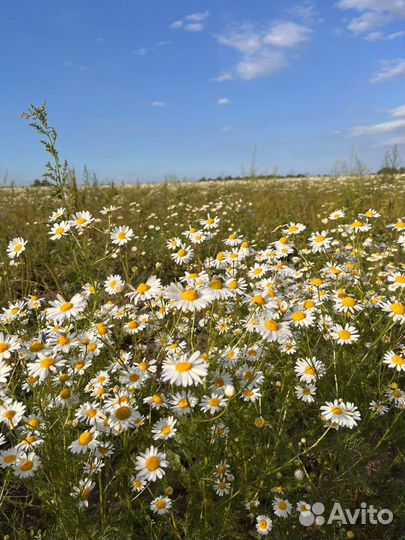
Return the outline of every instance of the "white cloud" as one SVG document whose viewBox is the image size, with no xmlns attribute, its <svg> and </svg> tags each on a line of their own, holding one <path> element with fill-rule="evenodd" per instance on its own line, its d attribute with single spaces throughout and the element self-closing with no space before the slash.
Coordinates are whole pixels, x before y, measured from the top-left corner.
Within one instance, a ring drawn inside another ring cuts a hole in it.
<svg viewBox="0 0 405 540">
<path fill-rule="evenodd" d="M 166 106 L 166 103 L 163 101 L 156 100 L 151 103 L 151 106 L 157 108 L 161 108 Z"/>
<path fill-rule="evenodd" d="M 286 61 L 283 54 L 276 51 L 264 51 L 259 55 L 245 57 L 235 66 L 235 73 L 237 77 L 246 80 L 250 80 L 257 77 L 269 75 L 277 71 L 286 65 Z"/>
<path fill-rule="evenodd" d="M 378 83 L 388 81 L 397 77 L 405 75 L 405 60 L 398 58 L 400 59 L 389 60 L 385 60 L 381 61 L 381 69 L 376 73 L 373 76 L 369 81 L 373 83 Z"/>
<path fill-rule="evenodd" d="M 184 26 L 184 29 L 188 31 L 195 32 L 199 32 L 203 30 L 204 28 L 204 24 L 200 23 L 189 23 Z"/>
<path fill-rule="evenodd" d="M 387 111 L 390 116 L 394 118 L 393 120 L 389 120 L 381 123 L 360 126 L 356 126 L 351 129 L 350 136 L 355 137 L 382 135 L 394 132 L 401 130 L 405 130 L 405 105 L 401 105 L 387 110 Z M 387 141 L 381 143 L 385 145 Z"/>
<path fill-rule="evenodd" d="M 398 38 L 402 37 L 405 33 L 404 31 L 400 31 L 387 34 L 387 35 L 380 31 L 375 31 L 369 33 L 365 35 L 364 39 L 371 42 L 385 40 L 391 41 Z"/>
<path fill-rule="evenodd" d="M 198 22 L 203 21 L 207 19 L 209 15 L 209 11 L 204 11 L 206 12 L 195 13 L 188 15 L 185 18 L 185 20 Z"/>
<path fill-rule="evenodd" d="M 405 18 L 405 0 L 340 0 L 337 5 L 344 10 L 355 10 L 361 13 L 359 16 L 351 19 L 348 24 L 348 29 L 357 34 L 361 34 L 366 32 L 370 32 L 385 25 L 386 24 L 396 20 L 401 20 Z"/>
<path fill-rule="evenodd" d="M 133 54 L 136 56 L 145 56 L 147 52 L 147 49 L 145 48 L 140 48 L 138 49 L 133 51 Z"/>
<path fill-rule="evenodd" d="M 386 140 L 380 142 L 374 145 L 373 148 L 383 148 L 392 147 L 396 145 L 398 146 L 405 145 L 405 137 L 401 136 L 395 136 L 397 137 L 392 137 Z"/>
<path fill-rule="evenodd" d="M 216 103 L 216 104 L 221 106 L 224 105 L 228 105 L 230 102 L 231 101 L 227 98 L 219 98 Z"/>
<path fill-rule="evenodd" d="M 269 33 L 264 36 L 263 43 L 278 47 L 289 47 L 287 48 L 295 47 L 303 42 L 307 41 L 311 32 L 310 28 L 291 22 L 274 24 Z"/>
<path fill-rule="evenodd" d="M 401 117 L 405 116 L 405 105 L 402 105 L 395 108 L 391 109 L 388 110 L 389 114 L 394 117 Z"/>
<path fill-rule="evenodd" d="M 231 131 L 235 128 L 234 127 L 230 125 L 227 125 L 225 126 L 221 128 L 220 127 L 220 132 L 222 133 L 226 133 Z"/>
<path fill-rule="evenodd" d="M 405 118 L 401 118 L 396 120 L 392 120 L 385 122 L 371 125 L 357 126 L 351 129 L 351 137 L 356 137 L 378 135 L 389 133 L 405 128 Z"/>
<path fill-rule="evenodd" d="M 205 27 L 205 22 L 209 15 L 209 11 L 201 12 L 194 13 L 187 15 L 183 18 L 175 21 L 170 24 L 169 28 L 176 30 L 181 29 L 192 32 L 198 32 L 202 31 Z"/>
<path fill-rule="evenodd" d="M 215 79 L 220 82 L 236 78 L 249 80 L 262 76 L 266 76 L 277 71 L 288 64 L 288 58 L 285 51 L 291 49 L 308 40 L 311 32 L 310 28 L 291 22 L 278 22 L 266 28 L 260 28 L 252 24 L 234 25 L 227 28 L 225 32 L 215 36 L 220 44 L 233 48 L 242 53 L 242 57 L 232 69 L 224 72 Z"/>
<path fill-rule="evenodd" d="M 293 16 L 300 19 L 309 24 L 314 23 L 322 23 L 323 19 L 319 15 L 313 4 L 311 2 L 306 4 L 302 3 L 303 4 L 298 4 L 289 9 L 288 13 Z"/>
<path fill-rule="evenodd" d="M 182 27 L 183 25 L 183 21 L 181 20 L 177 20 L 170 24 L 169 28 L 174 29 L 178 29 Z"/>
</svg>

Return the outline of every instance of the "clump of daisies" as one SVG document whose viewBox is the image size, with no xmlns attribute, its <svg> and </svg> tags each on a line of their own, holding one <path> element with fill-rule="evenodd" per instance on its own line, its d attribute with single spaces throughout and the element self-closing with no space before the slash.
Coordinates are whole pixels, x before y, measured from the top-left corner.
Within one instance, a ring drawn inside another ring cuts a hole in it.
<svg viewBox="0 0 405 540">
<path fill-rule="evenodd" d="M 151 268 L 142 262 L 146 254 L 137 250 L 138 230 L 118 220 L 119 206 L 104 207 L 99 215 L 60 207 L 49 216 L 47 236 L 55 249 L 73 250 L 70 256 L 94 272 L 73 290 L 62 283 L 58 290 L 30 291 L 5 301 L 0 316 L 0 468 L 6 505 L 12 505 L 15 495 L 42 499 L 44 511 L 55 516 L 55 503 L 66 506 L 85 523 L 128 523 L 135 520 L 144 537 L 187 537 L 190 527 L 205 527 L 200 537 L 216 537 L 231 517 L 248 524 L 248 535 L 283 537 L 311 507 L 310 493 L 330 493 L 334 485 L 347 498 L 352 492 L 351 479 L 357 467 L 379 467 L 377 460 L 383 448 L 395 448 L 398 427 L 405 409 L 405 264 L 403 258 L 404 220 L 385 225 L 379 212 L 371 209 L 347 219 L 344 210 L 330 211 L 313 232 L 296 218 L 253 241 L 229 217 L 224 205 L 219 203 L 214 208 L 194 209 L 195 221 L 165 239 L 167 266 L 156 260 Z M 11 266 L 22 265 L 29 241 L 17 236 L 10 241 L 5 253 Z M 102 234 L 103 256 L 92 260 L 93 233 Z M 385 231 L 383 242 L 373 230 L 374 224 Z M 74 518 L 64 520 L 64 527 L 74 527 Z M 133 213 L 141 212 L 138 202 L 130 206 Z M 160 226 L 151 224 L 149 230 L 160 234 Z M 194 216 L 186 206 L 184 211 L 190 219 Z"/>
</svg>

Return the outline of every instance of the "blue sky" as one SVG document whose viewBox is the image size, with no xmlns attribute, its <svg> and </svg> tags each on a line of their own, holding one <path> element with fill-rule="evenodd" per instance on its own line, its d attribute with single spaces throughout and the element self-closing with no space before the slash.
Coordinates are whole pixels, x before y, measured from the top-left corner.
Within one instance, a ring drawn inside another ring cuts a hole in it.
<svg viewBox="0 0 405 540">
<path fill-rule="evenodd" d="M 330 173 L 338 159 L 348 159 L 352 148 L 373 168 L 379 167 L 386 150 L 398 142 L 403 156 L 405 121 L 405 77 L 404 40 L 405 0 L 324 0 L 300 2 L 285 0 L 219 0 L 215 1 L 155 0 L 70 0 L 65 2 L 18 0 L 1 3 L 1 101 L 2 142 L 0 146 L 0 174 L 21 183 L 41 175 L 46 158 L 34 134 L 18 116 L 32 103 L 47 101 L 50 123 L 58 128 L 61 154 L 80 171 L 85 163 L 103 180 L 159 181 L 167 174 L 193 178 L 241 173 L 241 166 L 249 170 L 254 146 L 258 170 L 270 172 L 277 166 L 279 172 Z"/>
</svg>

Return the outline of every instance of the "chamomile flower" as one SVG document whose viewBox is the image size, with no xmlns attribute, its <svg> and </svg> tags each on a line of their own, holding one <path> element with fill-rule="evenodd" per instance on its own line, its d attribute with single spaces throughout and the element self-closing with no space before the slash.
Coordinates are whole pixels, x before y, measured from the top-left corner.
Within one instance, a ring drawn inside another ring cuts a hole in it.
<svg viewBox="0 0 405 540">
<path fill-rule="evenodd" d="M 91 212 L 85 211 L 80 211 L 73 215 L 71 220 L 70 222 L 72 226 L 76 228 L 80 231 L 82 230 L 89 225 L 94 221 L 94 219 L 90 213 Z"/>
<path fill-rule="evenodd" d="M 19 341 L 16 336 L 4 334 L 3 332 L 0 332 L 0 361 L 7 360 L 11 358 L 12 353 L 20 349 L 21 345 Z"/>
<path fill-rule="evenodd" d="M 201 353 L 196 350 L 193 354 L 189 355 L 184 354 L 176 358 L 167 357 L 164 361 L 162 367 L 162 380 L 167 381 L 178 386 L 184 386 L 184 387 L 201 384 L 207 373 L 208 366 L 206 361 L 201 357 Z"/>
<path fill-rule="evenodd" d="M 53 224 L 49 232 L 50 238 L 52 240 L 58 240 L 63 237 L 67 235 L 71 227 L 71 226 L 70 222 L 66 221 L 61 221 L 61 222 Z"/>
<path fill-rule="evenodd" d="M 172 507 L 172 502 L 170 498 L 166 496 L 161 496 L 152 500 L 150 504 L 150 508 L 152 512 L 159 515 L 163 515 L 169 512 L 171 507 Z"/>
<path fill-rule="evenodd" d="M 26 453 L 20 454 L 14 466 L 14 473 L 17 477 L 24 478 L 30 477 L 34 475 L 36 470 L 39 468 L 41 463 L 39 457 L 33 452 Z"/>
<path fill-rule="evenodd" d="M 269 534 L 272 529 L 272 521 L 268 516 L 264 515 L 258 515 L 256 519 L 256 531 L 257 531 L 259 535 L 265 535 Z"/>
<path fill-rule="evenodd" d="M 328 232 L 324 230 L 319 232 L 312 233 L 309 240 L 310 246 L 313 253 L 325 252 L 329 249 L 331 244 L 332 238 L 328 236 Z"/>
<path fill-rule="evenodd" d="M 265 341 L 283 343 L 291 339 L 292 335 L 290 327 L 288 322 L 284 322 L 273 318 L 268 318 L 264 319 L 259 319 L 256 331 L 262 336 Z"/>
<path fill-rule="evenodd" d="M 123 291 L 125 284 L 125 283 L 120 275 L 114 274 L 116 275 L 111 275 L 105 280 L 104 284 L 104 288 L 108 294 L 113 295 L 119 294 Z"/>
<path fill-rule="evenodd" d="M 161 294 L 162 290 L 161 280 L 155 276 L 151 276 L 144 282 L 138 283 L 135 288 L 129 286 L 132 291 L 126 294 L 135 305 L 142 301 L 146 301 L 155 298 Z"/>
<path fill-rule="evenodd" d="M 25 247 L 27 243 L 28 242 L 21 237 L 16 237 L 9 242 L 7 249 L 7 253 L 9 258 L 12 259 L 17 258 L 25 251 Z"/>
<path fill-rule="evenodd" d="M 10 399 L 5 399 L 0 405 L 0 421 L 7 425 L 11 429 L 12 429 L 19 424 L 22 419 L 26 409 L 26 406 L 22 403 L 18 401 Z"/>
<path fill-rule="evenodd" d="M 393 351 L 388 351 L 384 356 L 384 363 L 388 365 L 388 367 L 392 368 L 398 371 L 405 371 L 405 354 L 400 354 L 402 355 L 397 354 Z"/>
<path fill-rule="evenodd" d="M 165 472 L 164 469 L 168 467 L 169 463 L 166 459 L 166 453 L 160 452 L 153 445 L 144 452 L 139 454 L 136 459 L 135 467 L 140 478 L 153 482 L 164 477 Z"/>
<path fill-rule="evenodd" d="M 170 416 L 160 420 L 155 423 L 152 428 L 153 440 L 165 440 L 174 437 L 177 431 L 175 427 L 177 420 L 173 417 Z"/>
<path fill-rule="evenodd" d="M 292 507 L 291 503 L 286 499 L 282 499 L 277 497 L 273 500 L 275 501 L 272 503 L 274 514 L 279 517 L 287 518 L 290 513 L 291 513 Z"/>
<path fill-rule="evenodd" d="M 97 436 L 97 432 L 87 430 L 82 432 L 77 439 L 70 444 L 68 448 L 72 453 L 77 454 L 83 454 L 92 451 L 94 451 L 98 444 Z"/>
<path fill-rule="evenodd" d="M 336 323 L 332 328 L 330 334 L 332 339 L 336 341 L 339 344 L 344 345 L 351 344 L 359 340 L 359 334 L 356 328 L 348 323 L 344 327 Z"/>
<path fill-rule="evenodd" d="M 227 405 L 227 400 L 224 396 L 216 392 L 214 392 L 209 395 L 204 396 L 200 403 L 200 407 L 203 412 L 208 412 L 212 415 L 219 411 L 223 407 Z"/>
<path fill-rule="evenodd" d="M 304 386 L 297 386 L 295 387 L 295 391 L 297 398 L 307 403 L 311 403 L 315 401 L 316 387 L 316 386 L 312 384 L 308 384 Z"/>
<path fill-rule="evenodd" d="M 173 283 L 166 289 L 166 297 L 172 301 L 172 305 L 179 310 L 186 312 L 189 311 L 198 311 L 205 308 L 211 302 L 212 298 L 206 290 L 207 289 L 200 289 L 190 288 L 184 289 L 181 284 Z"/>
<path fill-rule="evenodd" d="M 57 295 L 56 300 L 49 303 L 51 307 L 47 308 L 46 314 L 47 318 L 59 324 L 68 319 L 73 319 L 77 318 L 79 314 L 83 311 L 86 305 L 86 302 L 84 298 L 81 294 L 75 294 L 70 300 L 66 301 L 61 295 Z"/>
<path fill-rule="evenodd" d="M 220 478 L 215 481 L 213 485 L 213 489 L 217 495 L 222 496 L 229 494 L 231 489 L 231 483 L 225 480 L 225 479 Z"/>
<path fill-rule="evenodd" d="M 111 238 L 113 244 L 121 246 L 126 244 L 127 243 L 133 238 L 134 234 L 133 229 L 127 226 L 120 226 L 122 227 L 117 227 L 112 230 L 110 234 L 110 238 Z"/>
<path fill-rule="evenodd" d="M 310 384 L 314 382 L 325 374 L 325 366 L 322 361 L 318 360 L 314 357 L 311 358 L 297 359 L 294 369 L 295 373 L 299 377 L 300 381 Z"/>
<path fill-rule="evenodd" d="M 392 318 L 394 322 L 398 322 L 401 324 L 405 324 L 405 304 L 396 299 L 392 299 L 381 303 L 381 307 L 384 311 L 388 313 L 390 318 Z"/>
</svg>

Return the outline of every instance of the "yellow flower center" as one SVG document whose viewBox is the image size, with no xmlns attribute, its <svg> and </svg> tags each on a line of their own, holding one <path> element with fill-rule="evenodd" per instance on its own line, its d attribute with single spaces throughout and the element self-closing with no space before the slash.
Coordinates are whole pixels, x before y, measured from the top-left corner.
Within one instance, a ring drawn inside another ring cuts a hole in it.
<svg viewBox="0 0 405 540">
<path fill-rule="evenodd" d="M 131 411 L 130 407 L 124 406 L 120 406 L 115 412 L 115 416 L 116 416 L 118 420 L 127 420 L 131 415 Z"/>
<path fill-rule="evenodd" d="M 167 425 L 168 426 L 164 426 L 161 430 L 161 434 L 164 435 L 168 435 L 172 432 L 172 428 L 171 427 Z"/>
<path fill-rule="evenodd" d="M 279 501 L 277 505 L 280 510 L 285 511 L 287 507 L 287 503 L 283 501 Z"/>
<path fill-rule="evenodd" d="M 306 314 L 303 312 L 299 311 L 292 314 L 292 320 L 297 321 L 301 321 L 305 319 L 306 318 Z"/>
<path fill-rule="evenodd" d="M 40 367 L 44 369 L 48 369 L 49 368 L 55 364 L 55 362 L 54 358 L 50 357 L 46 357 L 40 361 Z"/>
<path fill-rule="evenodd" d="M 315 371 L 313 367 L 311 366 L 306 366 L 305 369 L 305 373 L 310 376 L 314 376 L 315 375 Z"/>
<path fill-rule="evenodd" d="M 184 409 L 189 407 L 189 403 L 187 399 L 181 399 L 179 402 L 179 408 Z"/>
<path fill-rule="evenodd" d="M 117 236 L 119 240 L 123 240 L 125 239 L 127 234 L 125 233 L 127 232 L 121 231 L 119 232 L 118 232 Z"/>
<path fill-rule="evenodd" d="M 326 239 L 325 236 L 321 235 L 320 235 L 316 237 L 315 240 L 316 243 L 323 243 L 325 240 Z"/>
<path fill-rule="evenodd" d="M 9 347 L 8 343 L 4 342 L 0 342 L 0 353 L 2 353 L 6 352 L 9 348 Z"/>
<path fill-rule="evenodd" d="M 333 406 L 331 410 L 333 414 L 338 415 L 344 414 L 343 413 L 343 409 L 341 407 L 337 407 Z"/>
<path fill-rule="evenodd" d="M 33 352 L 39 352 L 44 349 L 44 345 L 42 342 L 38 341 L 33 341 L 30 347 L 30 351 Z"/>
<path fill-rule="evenodd" d="M 342 340 L 346 340 L 350 339 L 351 335 L 351 333 L 347 330 L 340 330 L 338 333 L 339 338 Z"/>
<path fill-rule="evenodd" d="M 39 420 L 37 418 L 33 418 L 28 421 L 28 425 L 29 427 L 34 429 L 38 427 L 39 425 Z"/>
<path fill-rule="evenodd" d="M 252 297 L 252 302 L 260 305 L 264 305 L 266 302 L 265 298 L 264 297 L 260 295 L 257 295 Z"/>
<path fill-rule="evenodd" d="M 27 472 L 33 468 L 33 461 L 29 460 L 24 460 L 19 466 L 20 470 L 24 472 Z"/>
<path fill-rule="evenodd" d="M 187 301 L 191 302 L 197 300 L 199 297 L 198 292 L 194 289 L 190 289 L 183 291 L 181 294 L 181 300 Z"/>
<path fill-rule="evenodd" d="M 181 373 L 186 372 L 192 369 L 192 362 L 186 361 L 184 362 L 180 362 L 175 365 L 176 372 L 177 371 Z"/>
<path fill-rule="evenodd" d="M 279 325 L 277 321 L 273 320 L 267 320 L 266 322 L 265 320 L 265 325 L 266 329 L 272 332 L 274 332 L 278 330 L 279 329 Z"/>
<path fill-rule="evenodd" d="M 63 389 L 62 389 L 59 395 L 60 399 L 65 400 L 70 398 L 71 396 L 71 390 L 69 388 L 65 388 Z"/>
<path fill-rule="evenodd" d="M 185 257 L 187 254 L 187 250 L 183 249 L 185 248 L 180 248 L 182 249 L 178 250 L 177 255 L 180 257 Z"/>
<path fill-rule="evenodd" d="M 268 525 L 268 524 L 267 520 L 263 520 L 265 519 L 259 521 L 258 525 L 260 529 L 266 529 Z"/>
<path fill-rule="evenodd" d="M 341 304 L 345 307 L 352 307 L 356 305 L 356 300 L 351 297 L 345 297 L 344 299 L 343 297 Z"/>
<path fill-rule="evenodd" d="M 211 398 L 209 401 L 209 405 L 213 407 L 218 407 L 220 403 L 220 400 L 217 398 Z"/>
<path fill-rule="evenodd" d="M 164 500 L 160 500 L 156 502 L 156 508 L 159 510 L 165 509 L 166 507 L 167 506 L 165 501 Z"/>
<path fill-rule="evenodd" d="M 218 290 L 223 289 L 223 284 L 220 279 L 213 279 L 210 283 L 210 285 L 209 285 L 211 289 Z"/>
<path fill-rule="evenodd" d="M 405 311 L 405 308 L 403 304 L 401 303 L 395 303 L 390 306 L 390 310 L 397 315 L 404 315 Z"/>
<path fill-rule="evenodd" d="M 86 223 L 87 220 L 85 218 L 81 217 L 77 219 L 76 222 L 77 225 L 84 225 L 82 224 Z"/>
<path fill-rule="evenodd" d="M 151 287 L 145 283 L 142 283 L 138 285 L 137 290 L 136 288 L 137 293 L 141 294 L 147 292 Z"/>
<path fill-rule="evenodd" d="M 405 359 L 398 355 L 394 355 L 391 360 L 393 364 L 400 366 L 404 365 L 405 363 Z"/>
<path fill-rule="evenodd" d="M 7 465 L 15 462 L 17 457 L 15 454 L 13 454 L 4 457 L 4 463 L 7 464 Z"/>
<path fill-rule="evenodd" d="M 158 457 L 156 456 L 150 456 L 150 457 L 146 459 L 145 465 L 147 469 L 151 472 L 152 472 L 156 471 L 159 467 L 160 465 L 160 461 Z"/>
<path fill-rule="evenodd" d="M 61 304 L 59 309 L 60 309 L 61 312 L 67 312 L 73 308 L 73 303 L 69 302 L 64 302 L 66 303 Z"/>
<path fill-rule="evenodd" d="M 91 432 L 87 431 L 84 431 L 79 437 L 78 441 L 80 445 L 85 446 L 89 444 L 93 439 L 93 435 Z"/>
</svg>

